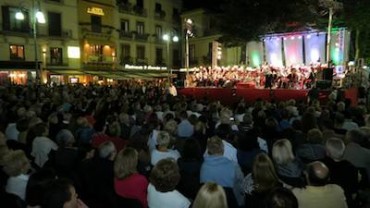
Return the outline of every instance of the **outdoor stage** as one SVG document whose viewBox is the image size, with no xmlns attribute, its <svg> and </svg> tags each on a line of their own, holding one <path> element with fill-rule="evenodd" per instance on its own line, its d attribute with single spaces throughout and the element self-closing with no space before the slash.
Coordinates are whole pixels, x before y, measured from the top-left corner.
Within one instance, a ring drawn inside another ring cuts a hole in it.
<svg viewBox="0 0 370 208">
<path fill-rule="evenodd" d="M 210 100 L 220 100 L 222 104 L 231 105 L 237 102 L 243 97 L 246 101 L 246 102 L 251 103 L 260 98 L 260 99 L 268 101 L 274 100 L 277 101 L 283 101 L 291 99 L 298 101 L 307 101 L 307 96 L 308 90 L 284 89 L 267 89 L 245 88 L 223 88 L 201 87 L 195 87 L 193 88 L 181 88 L 177 89 L 179 95 L 184 95 L 188 97 L 192 97 L 197 99 L 201 99 L 206 98 Z M 344 91 L 344 95 L 346 99 L 350 99 L 352 105 L 357 105 L 357 88 L 352 88 Z M 320 90 L 320 100 L 323 102 L 327 101 L 329 95 L 331 91 L 327 90 Z"/>
</svg>

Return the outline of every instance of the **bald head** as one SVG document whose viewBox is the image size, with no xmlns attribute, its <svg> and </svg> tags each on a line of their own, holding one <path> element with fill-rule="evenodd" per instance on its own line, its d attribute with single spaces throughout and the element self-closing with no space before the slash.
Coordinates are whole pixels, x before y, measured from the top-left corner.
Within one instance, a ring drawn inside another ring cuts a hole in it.
<svg viewBox="0 0 370 208">
<path fill-rule="evenodd" d="M 310 163 L 307 167 L 307 177 L 309 185 L 316 186 L 323 186 L 327 184 L 329 177 L 329 170 L 327 166 L 323 163 L 318 161 L 317 161 Z"/>
</svg>

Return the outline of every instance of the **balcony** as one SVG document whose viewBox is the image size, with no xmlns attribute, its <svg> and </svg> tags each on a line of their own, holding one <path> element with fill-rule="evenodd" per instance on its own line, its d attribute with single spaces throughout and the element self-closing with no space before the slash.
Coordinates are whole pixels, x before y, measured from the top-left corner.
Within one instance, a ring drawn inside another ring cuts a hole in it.
<svg viewBox="0 0 370 208">
<path fill-rule="evenodd" d="M 124 39 L 131 40 L 133 37 L 133 33 L 128 31 L 120 31 L 119 36 L 120 39 Z"/>
<path fill-rule="evenodd" d="M 122 57 L 121 60 L 120 64 L 124 66 L 124 65 L 128 64 L 126 65 L 133 65 L 134 63 L 134 62 L 133 58 L 129 56 L 124 56 L 126 57 Z"/>
<path fill-rule="evenodd" d="M 83 63 L 83 66 L 84 70 L 110 70 L 114 68 L 114 64 L 113 57 L 111 56 L 106 56 L 100 55 L 98 56 L 90 56 L 88 57 L 86 62 Z"/>
<path fill-rule="evenodd" d="M 155 13 L 155 19 L 158 20 L 164 20 L 166 16 L 166 12 L 162 10 L 158 11 L 160 10 L 156 10 Z"/>
<path fill-rule="evenodd" d="M 121 3 L 117 3 L 118 11 L 121 13 L 126 13 L 131 14 L 133 11 L 133 7 L 131 3 L 127 2 L 119 2 Z"/>
<path fill-rule="evenodd" d="M 133 6 L 133 11 L 135 15 L 141 16 L 143 17 L 147 17 L 147 10 L 144 8 L 137 5 Z"/>
<path fill-rule="evenodd" d="M 112 34 L 115 29 L 113 26 L 107 25 L 96 25 L 89 23 L 82 23 L 80 22 L 79 24 L 82 35 L 85 38 L 91 37 L 106 38 L 108 39 L 112 37 Z"/>
<path fill-rule="evenodd" d="M 135 35 L 134 36 L 135 40 L 140 41 L 145 41 L 143 42 L 148 41 L 149 35 L 150 34 L 142 34 L 134 33 Z"/>
<path fill-rule="evenodd" d="M 148 65 L 148 61 L 147 58 L 136 58 L 135 63 L 137 65 Z"/>
<path fill-rule="evenodd" d="M 69 64 L 65 62 L 58 63 L 49 61 L 49 62 L 46 63 L 46 67 L 49 68 L 64 68 L 69 66 Z"/>
</svg>

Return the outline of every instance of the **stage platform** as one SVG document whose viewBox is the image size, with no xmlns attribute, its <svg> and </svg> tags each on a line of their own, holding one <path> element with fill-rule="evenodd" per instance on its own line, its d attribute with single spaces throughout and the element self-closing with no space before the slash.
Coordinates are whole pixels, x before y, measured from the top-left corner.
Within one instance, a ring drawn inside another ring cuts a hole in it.
<svg viewBox="0 0 370 208">
<path fill-rule="evenodd" d="M 248 103 L 252 103 L 258 99 L 266 100 L 269 101 L 273 100 L 278 101 L 285 101 L 291 99 L 298 101 L 307 101 L 308 90 L 284 89 L 267 89 L 245 88 L 223 88 L 201 87 L 196 87 L 192 88 L 178 88 L 177 90 L 179 95 L 183 95 L 188 97 L 192 97 L 197 99 L 201 99 L 206 98 L 210 100 L 220 100 L 222 104 L 231 105 L 237 103 L 240 99 L 244 98 Z M 349 89 L 344 91 L 345 99 L 350 99 L 352 105 L 357 105 L 357 89 Z M 326 102 L 331 91 L 329 90 L 321 90 L 319 94 L 319 98 L 321 102 Z"/>
</svg>

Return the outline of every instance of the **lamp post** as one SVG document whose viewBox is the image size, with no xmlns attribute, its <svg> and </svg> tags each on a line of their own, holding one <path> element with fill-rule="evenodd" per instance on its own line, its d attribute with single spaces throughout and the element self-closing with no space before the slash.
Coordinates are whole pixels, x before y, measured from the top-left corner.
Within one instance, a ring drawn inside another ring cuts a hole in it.
<svg viewBox="0 0 370 208">
<path fill-rule="evenodd" d="M 172 67 L 170 61 L 170 42 L 178 42 L 179 40 L 178 36 L 174 35 L 174 36 L 169 35 L 171 34 L 164 34 L 162 38 L 165 42 L 166 40 L 166 44 L 167 60 L 168 58 L 167 62 L 168 78 L 169 83 L 171 83 L 171 79 L 172 69 L 171 69 Z"/>
<path fill-rule="evenodd" d="M 186 56 L 185 62 L 186 74 L 188 77 L 189 71 L 189 37 L 192 37 L 193 35 L 192 29 L 193 25 L 193 23 L 192 19 L 185 19 L 185 26 L 186 30 L 185 35 L 185 58 Z"/>
<path fill-rule="evenodd" d="M 44 14 L 40 11 L 39 6 L 40 8 L 39 2 L 36 3 L 36 0 L 34 0 L 32 1 L 32 5 L 31 14 L 32 14 L 30 19 L 32 24 L 33 42 L 34 46 L 34 50 L 35 58 L 34 57 L 35 64 L 36 80 L 36 84 L 40 84 L 41 79 L 41 69 L 39 68 L 38 61 L 38 51 L 37 46 L 38 48 L 37 35 L 37 23 L 39 23 L 43 24 L 46 22 Z M 19 11 L 15 14 L 15 18 L 18 20 L 24 20 L 24 14 L 20 11 Z M 36 7 L 37 5 L 37 9 Z"/>
</svg>

